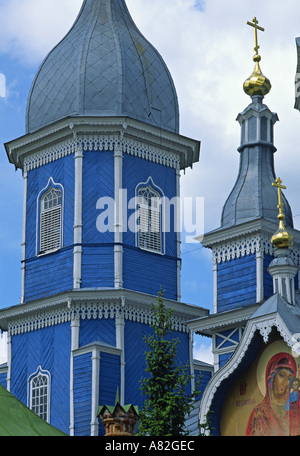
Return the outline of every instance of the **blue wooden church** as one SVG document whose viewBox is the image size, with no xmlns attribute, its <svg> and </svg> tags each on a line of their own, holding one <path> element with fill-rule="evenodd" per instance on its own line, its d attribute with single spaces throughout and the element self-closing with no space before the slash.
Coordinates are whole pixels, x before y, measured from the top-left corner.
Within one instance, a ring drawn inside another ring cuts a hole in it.
<svg viewBox="0 0 300 456">
<path fill-rule="evenodd" d="M 123 0 L 84 0 L 77 19 L 69 32 L 47 56 L 39 68 L 29 93 L 26 117 L 26 135 L 5 144 L 9 162 L 22 171 L 24 182 L 24 206 L 22 256 L 22 295 L 20 304 L 0 311 L 0 328 L 8 333 L 8 363 L 0 372 L 1 383 L 15 396 L 52 425 L 71 435 L 100 435 L 102 430 L 96 414 L 100 404 L 114 404 L 117 388 L 120 392 L 120 403 L 141 406 L 143 402 L 139 382 L 144 373 L 146 347 L 142 337 L 151 332 L 151 304 L 155 302 L 160 287 L 165 289 L 165 305 L 173 310 L 173 328 L 180 341 L 178 362 L 190 363 L 192 373 L 206 369 L 192 360 L 193 333 L 185 322 L 208 315 L 208 310 L 180 302 L 180 233 L 176 230 L 174 217 L 170 217 L 170 230 L 164 230 L 167 215 L 160 203 L 161 198 L 170 200 L 180 193 L 180 172 L 199 160 L 200 142 L 179 135 L 179 112 L 176 92 L 172 78 L 161 56 L 136 27 Z M 210 377 L 209 367 L 204 376 Z"/>
</svg>

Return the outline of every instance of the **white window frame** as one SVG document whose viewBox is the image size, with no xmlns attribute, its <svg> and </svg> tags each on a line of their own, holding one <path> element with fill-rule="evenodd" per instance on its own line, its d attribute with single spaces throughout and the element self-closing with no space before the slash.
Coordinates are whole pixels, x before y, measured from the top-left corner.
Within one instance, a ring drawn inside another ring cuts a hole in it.
<svg viewBox="0 0 300 456">
<path fill-rule="evenodd" d="M 136 188 L 136 196 L 138 204 L 138 226 L 136 236 L 136 246 L 142 250 L 143 250 L 158 254 L 164 254 L 164 247 L 163 218 L 162 203 L 163 193 L 161 189 L 155 185 L 151 177 L 149 177 L 147 181 L 139 184 Z"/>
<path fill-rule="evenodd" d="M 50 414 L 51 376 L 49 372 L 42 369 L 40 365 L 36 372 L 29 377 L 28 382 L 28 392 L 27 405 L 34 413 L 45 421 L 50 423 Z M 35 384 L 36 382 L 40 382 L 41 380 L 46 383 L 40 384 Z"/>
<path fill-rule="evenodd" d="M 36 252 L 37 255 L 43 255 L 54 252 L 61 249 L 63 246 L 63 217 L 64 195 L 64 190 L 62 185 L 55 183 L 52 177 L 51 177 L 48 182 L 47 186 L 39 193 L 37 200 L 37 229 Z M 45 205 L 45 200 L 52 192 L 52 200 L 50 199 Z M 55 238 L 50 239 L 54 231 Z"/>
</svg>

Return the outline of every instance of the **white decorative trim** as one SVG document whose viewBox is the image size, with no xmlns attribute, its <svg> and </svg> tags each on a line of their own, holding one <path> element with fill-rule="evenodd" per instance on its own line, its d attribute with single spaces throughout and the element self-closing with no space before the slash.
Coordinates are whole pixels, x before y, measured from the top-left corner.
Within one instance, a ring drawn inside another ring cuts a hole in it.
<svg viewBox="0 0 300 456">
<path fill-rule="evenodd" d="M 47 309 L 38 311 L 29 315 L 20 318 L 12 319 L 8 324 L 8 335 L 13 336 L 18 334 L 22 334 L 41 329 L 73 321 L 75 319 L 87 320 L 106 319 L 113 319 L 122 317 L 126 320 L 151 325 L 153 322 L 153 315 L 151 309 L 138 304 L 128 304 L 124 307 L 119 299 L 114 302 L 100 302 L 96 300 L 92 302 L 85 302 L 75 303 L 74 301 L 71 305 L 64 305 L 51 310 Z M 189 329 L 186 324 L 187 319 L 186 315 L 179 316 L 173 313 L 172 320 L 172 326 L 173 330 L 181 332 L 188 333 Z"/>
<path fill-rule="evenodd" d="M 273 247 L 268 236 L 261 233 L 257 233 L 252 235 L 246 235 L 227 241 L 223 243 L 219 243 L 213 247 L 213 261 L 219 264 L 226 261 L 247 256 L 253 254 L 263 253 L 268 255 L 273 256 Z"/>
<path fill-rule="evenodd" d="M 132 139 L 125 138 L 121 139 L 119 134 L 113 135 L 88 135 L 80 136 L 76 139 L 71 139 L 64 141 L 53 147 L 43 149 L 37 152 L 31 153 L 24 158 L 24 171 L 30 171 L 75 153 L 79 149 L 86 151 L 114 151 L 118 146 L 121 147 L 122 152 L 131 155 L 178 170 L 180 169 L 180 157 L 178 154 L 158 148 L 149 144 Z"/>
<path fill-rule="evenodd" d="M 44 149 L 29 155 L 24 159 L 24 171 L 30 171 L 67 156 L 75 153 L 77 146 L 77 141 L 73 140 L 69 140 L 61 143 L 59 145 Z"/>
</svg>

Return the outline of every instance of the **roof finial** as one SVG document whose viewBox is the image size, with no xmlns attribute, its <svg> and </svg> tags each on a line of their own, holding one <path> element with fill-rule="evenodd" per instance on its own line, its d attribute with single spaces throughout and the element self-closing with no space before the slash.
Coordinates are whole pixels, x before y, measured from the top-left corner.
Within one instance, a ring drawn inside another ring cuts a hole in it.
<svg viewBox="0 0 300 456">
<path fill-rule="evenodd" d="M 255 36 L 255 45 L 254 49 L 255 53 L 253 60 L 255 63 L 255 67 L 254 71 L 250 77 L 244 82 L 244 90 L 246 94 L 252 97 L 258 95 L 263 97 L 269 93 L 271 89 L 271 84 L 268 78 L 267 78 L 262 74 L 259 63 L 261 61 L 261 57 L 258 53 L 260 47 L 258 44 L 258 36 L 257 31 L 259 30 L 264 32 L 266 30 L 258 25 L 258 21 L 255 16 L 251 22 L 247 21 L 247 24 L 254 28 Z"/>
<path fill-rule="evenodd" d="M 273 236 L 271 240 L 272 245 L 277 249 L 290 248 L 293 244 L 293 237 L 290 233 L 286 231 L 284 223 L 285 216 L 283 210 L 284 205 L 282 199 L 282 189 L 288 188 L 282 184 L 282 180 L 278 177 L 274 183 L 272 183 L 272 186 L 277 187 L 278 191 L 278 204 L 279 214 L 277 218 L 279 219 L 279 228 L 277 232 Z"/>
</svg>

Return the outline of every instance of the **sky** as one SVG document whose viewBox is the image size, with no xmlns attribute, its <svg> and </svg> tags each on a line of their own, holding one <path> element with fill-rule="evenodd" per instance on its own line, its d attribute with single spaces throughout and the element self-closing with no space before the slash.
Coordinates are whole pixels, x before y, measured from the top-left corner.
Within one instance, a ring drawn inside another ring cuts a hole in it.
<svg viewBox="0 0 300 456">
<path fill-rule="evenodd" d="M 293 211 L 295 227 L 300 230 L 299 168 L 300 113 L 294 109 L 295 95 L 295 80 L 297 60 L 295 38 L 300 36 L 300 23 L 299 0 L 225 0 L 127 0 L 127 5 L 138 27 L 144 35 L 161 53 L 174 79 L 180 105 L 180 134 L 201 141 L 200 161 L 182 175 L 181 182 L 182 196 L 204 197 L 204 232 L 219 228 L 222 208 L 236 180 L 239 163 L 240 127 L 235 117 L 250 104 L 250 99 L 243 91 L 243 82 L 253 71 L 254 30 L 245 23 L 256 16 L 265 32 L 259 32 L 259 39 L 262 71 L 271 80 L 272 89 L 264 101 L 270 109 L 278 114 L 280 121 L 275 126 L 275 170 L 288 188 L 285 192 Z M 0 138 L 0 240 L 1 244 L 0 265 L 0 308 L 8 307 L 19 303 L 21 288 L 21 273 L 20 269 L 23 201 L 23 181 L 21 173 L 8 162 L 3 144 L 24 134 L 26 102 L 31 83 L 44 57 L 70 29 L 80 9 L 83 0 L 0 0 L 0 74 Z M 199 243 L 182 244 L 182 301 L 204 307 L 212 311 L 213 287 L 211 250 L 202 248 Z M 211 361 L 210 339 L 198 338 L 195 345 L 195 356 L 206 361 Z M 0 344 L 0 362 L 5 353 L 5 337 Z M 5 94 L 3 87 L 3 77 L 5 77 Z"/>
</svg>

